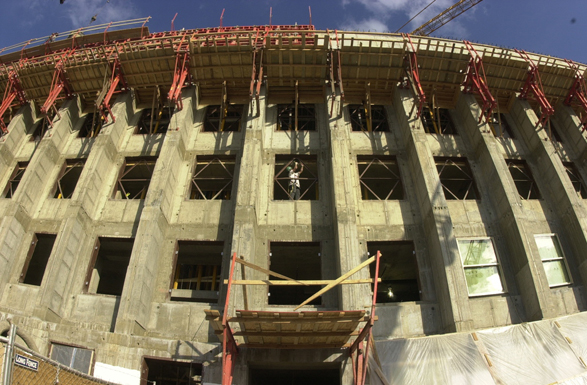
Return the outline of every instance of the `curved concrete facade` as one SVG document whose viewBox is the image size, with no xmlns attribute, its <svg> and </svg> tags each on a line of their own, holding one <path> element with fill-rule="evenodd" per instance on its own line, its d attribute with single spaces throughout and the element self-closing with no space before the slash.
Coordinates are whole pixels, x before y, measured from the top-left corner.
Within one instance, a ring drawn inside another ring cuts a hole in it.
<svg viewBox="0 0 587 385">
<path fill-rule="evenodd" d="M 416 39 L 422 59 L 421 76 L 432 107 L 445 107 L 455 132 L 451 134 L 428 133 L 417 113 L 417 102 L 409 90 L 398 87 L 402 74 L 401 35 L 348 34 L 338 47 L 347 100 L 341 101 L 340 86 L 330 88 L 326 44 L 331 35 L 314 30 L 315 45 L 306 51 L 267 45 L 266 79 L 261 83 L 258 99 L 247 96 L 252 65 L 244 63 L 240 78 L 234 81 L 237 63 L 223 63 L 225 57 L 250 57 L 250 46 L 222 56 L 207 67 L 197 61 L 208 57 L 193 44 L 191 51 L 193 85 L 182 89 L 182 109 L 172 110 L 166 133 L 135 134 L 143 111 L 151 109 L 152 89 L 136 89 L 119 95 L 111 108 L 117 120 L 104 125 L 95 137 L 78 137 L 91 108 L 83 94 L 63 102 L 51 128 L 38 140 L 30 140 L 41 117 L 34 102 L 17 110 L 0 145 L 0 187 L 9 186 L 19 165 L 29 162 L 11 198 L 0 198 L 0 319 L 15 323 L 42 354 L 49 354 L 53 342 L 94 350 L 95 375 L 107 378 L 118 370 L 128 376 L 127 384 L 146 380 L 144 357 L 203 364 L 202 382 L 221 383 L 220 343 L 205 318 L 204 309 L 223 309 L 231 253 L 269 269 L 273 247 L 317 247 L 321 279 L 334 279 L 364 261 L 372 248 L 382 244 L 389 250 L 401 243 L 411 243 L 418 300 L 378 303 L 374 336 L 377 341 L 481 330 L 567 316 L 587 310 L 587 209 L 581 185 L 587 178 L 587 142 L 576 111 L 562 103 L 574 79 L 561 60 L 536 56 L 547 95 L 556 108 L 552 121 L 559 139 L 540 126 L 532 103 L 517 98 L 515 92 L 525 82 L 525 61 L 512 59 L 515 53 L 495 47 L 475 46 L 487 55 L 488 82 L 499 102 L 502 122 L 511 134 L 498 136 L 484 120 L 476 97 L 459 90 L 469 56 L 460 43 L 429 38 Z M 235 369 L 235 384 L 255 384 L 254 371 L 270 362 L 285 370 L 333 362 L 343 384 L 352 383 L 352 371 L 340 349 L 294 350 L 254 350 L 243 351 Z M 199 247 L 212 241 L 223 257 L 206 301 L 177 289 L 177 248 L 192 241 Z M 133 239 L 121 292 L 117 295 L 95 285 L 97 240 L 112 242 L 118 238 Z M 197 162 L 219 158 L 234 161 L 232 185 L 223 199 L 190 199 Z M 366 181 L 357 164 L 369 159 L 391 159 L 398 169 L 403 196 L 399 199 L 374 199 L 363 192 Z M 293 158 L 302 159 L 318 182 L 310 200 L 281 198 L 275 175 Z M 243 104 L 237 131 L 205 131 L 211 107 L 222 102 L 222 75 L 201 76 L 211 66 L 233 73 L 226 92 L 229 102 Z M 140 200 L 113 194 L 126 165 L 138 157 L 156 157 L 147 191 Z M 365 310 L 370 304 L 369 285 L 345 285 L 322 296 L 318 304 L 306 306 L 305 310 Z M 282 104 L 295 100 L 314 107 L 315 130 L 285 130 L 277 128 Z M 440 165 L 448 159 L 475 182 L 476 199 L 451 199 Z M 367 94 L 381 110 L 390 128 L 386 131 L 353 130 L 354 106 L 363 102 Z M 35 254 L 31 246 L 40 234 L 55 234 L 54 242 L 39 283 L 26 283 L 27 267 Z M 466 266 L 459 240 L 489 240 L 497 256 L 491 261 Z M 73 159 L 85 160 L 71 198 L 55 197 L 56 182 L 63 174 L 64 164 Z M 250 286 L 246 294 L 249 310 L 290 311 L 294 306 L 272 304 L 265 286 Z M 492 268 L 501 288 L 495 292 L 474 289 L 475 269 Z M 560 258 L 546 259 L 535 235 L 548 235 L 558 243 Z M 245 307 L 242 287 L 236 287 L 231 300 L 231 311 Z M 512 170 L 518 165 L 532 177 L 524 185 Z M 351 42 L 352 38 L 382 42 L 378 48 Z M 259 271 L 246 271 L 247 279 L 268 279 Z M 461 50 L 459 57 L 447 57 L 447 45 Z M 433 80 L 435 54 L 440 66 Z M 540 198 L 530 195 L 531 188 L 538 189 Z M 442 43 L 445 53 L 432 53 Z M 353 277 L 369 278 L 367 270 Z"/>
</svg>

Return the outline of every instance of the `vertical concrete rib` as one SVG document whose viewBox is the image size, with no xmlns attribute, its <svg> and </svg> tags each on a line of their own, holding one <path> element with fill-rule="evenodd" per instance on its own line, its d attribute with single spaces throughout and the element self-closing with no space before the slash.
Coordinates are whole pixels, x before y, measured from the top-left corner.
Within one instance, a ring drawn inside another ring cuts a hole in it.
<svg viewBox="0 0 587 385">
<path fill-rule="evenodd" d="M 436 168 L 435 162 L 424 131 L 420 119 L 416 118 L 416 108 L 414 108 L 414 100 L 409 91 L 397 89 L 394 96 L 394 104 L 400 125 L 401 134 L 408 159 L 408 164 L 415 188 L 415 192 L 422 216 L 422 224 L 427 237 L 427 242 L 432 266 L 435 273 L 434 279 L 438 300 L 441 310 L 442 328 L 443 332 L 463 331 L 470 330 L 473 326 L 467 288 L 458 253 L 457 242 L 453 233 L 453 225 Z"/>
</svg>

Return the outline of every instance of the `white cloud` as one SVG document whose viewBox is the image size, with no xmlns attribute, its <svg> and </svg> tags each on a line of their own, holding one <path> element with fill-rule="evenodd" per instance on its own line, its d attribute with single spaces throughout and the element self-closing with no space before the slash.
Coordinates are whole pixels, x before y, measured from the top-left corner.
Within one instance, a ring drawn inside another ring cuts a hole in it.
<svg viewBox="0 0 587 385">
<path fill-rule="evenodd" d="M 382 32 L 388 32 L 388 28 L 386 24 L 381 21 L 374 18 L 365 19 L 360 21 L 350 20 L 345 23 L 340 29 L 350 31 L 359 31 Z"/>
<path fill-rule="evenodd" d="M 117 21 L 130 19 L 136 17 L 136 8 L 131 0 L 70 0 L 65 3 L 67 6 L 67 14 L 72 23 L 73 28 L 85 27 L 89 25 L 92 17 L 97 14 L 97 18 L 94 24 L 101 24 L 108 23 L 112 21 Z"/>
</svg>

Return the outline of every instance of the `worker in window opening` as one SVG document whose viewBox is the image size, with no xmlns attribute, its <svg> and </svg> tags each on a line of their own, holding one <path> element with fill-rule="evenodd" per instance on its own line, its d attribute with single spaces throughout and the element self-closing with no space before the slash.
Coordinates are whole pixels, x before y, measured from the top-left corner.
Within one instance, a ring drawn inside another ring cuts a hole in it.
<svg viewBox="0 0 587 385">
<path fill-rule="evenodd" d="M 294 159 L 294 167 L 288 166 L 287 169 L 290 178 L 289 185 L 289 191 L 290 195 L 293 200 L 300 200 L 300 184 L 299 177 L 303 170 L 303 165 L 302 163 L 301 168 L 298 173 L 298 165 L 299 167 L 298 161 Z"/>
</svg>

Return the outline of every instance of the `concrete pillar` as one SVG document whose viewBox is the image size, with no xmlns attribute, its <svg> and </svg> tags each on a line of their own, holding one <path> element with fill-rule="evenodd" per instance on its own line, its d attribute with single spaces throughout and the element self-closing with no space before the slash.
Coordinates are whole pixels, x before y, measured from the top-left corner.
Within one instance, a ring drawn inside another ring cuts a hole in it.
<svg viewBox="0 0 587 385">
<path fill-rule="evenodd" d="M 414 106 L 414 100 L 408 90 L 395 89 L 394 98 L 394 105 L 408 161 L 408 165 L 415 189 L 415 193 L 422 217 L 422 226 L 426 235 L 432 269 L 435 273 L 434 280 L 437 298 L 441 310 L 442 332 L 464 331 L 472 329 L 473 325 L 467 292 L 467 287 L 459 256 L 457 242 L 452 230 L 453 226 L 450 214 L 438 175 L 433 155 L 420 119 L 416 118 L 417 110 Z"/>
<path fill-rule="evenodd" d="M 192 89 L 188 89 L 182 93 L 184 109 L 174 112 L 158 158 L 140 216 L 133 249 L 130 260 L 121 297 L 120 309 L 116 321 L 115 332 L 141 335 L 145 333 L 151 313 L 151 306 L 156 290 L 157 278 L 159 274 L 159 258 L 169 258 L 160 252 L 164 249 L 165 235 L 169 226 L 173 196 L 184 193 L 183 186 L 177 179 L 178 169 L 182 163 L 177 161 L 185 156 L 185 135 L 183 131 L 190 130 L 193 125 L 192 99 L 195 97 Z"/>
<path fill-rule="evenodd" d="M 356 194 L 352 176 L 356 174 L 354 163 L 349 130 L 344 120 L 343 111 L 339 111 L 339 105 L 340 95 L 336 95 L 337 99 L 331 118 L 328 114 L 328 146 L 330 150 L 329 178 L 328 183 L 332 185 L 330 199 L 336 250 L 336 259 L 339 263 L 338 270 L 339 276 L 355 268 L 367 259 L 359 242 L 359 234 L 357 226 L 357 209 Z M 341 299 L 339 305 L 341 310 L 363 310 L 370 305 L 371 294 L 370 285 L 341 285 L 339 290 Z M 352 277 L 357 278 L 369 278 L 369 268 L 367 267 Z M 332 95 L 329 91 L 323 107 L 330 108 Z"/>
<path fill-rule="evenodd" d="M 528 320 L 538 320 L 544 318 L 544 309 L 548 308 L 544 288 L 549 287 L 541 270 L 540 258 L 536 261 L 532 253 L 533 236 L 527 237 L 531 230 L 526 223 L 526 215 L 522 206 L 519 195 L 497 141 L 492 133 L 490 128 L 484 120 L 479 124 L 479 118 L 482 113 L 473 95 L 461 94 L 457 106 L 465 129 L 461 132 L 463 139 L 475 152 L 475 157 L 485 176 L 485 180 L 492 181 L 491 192 L 488 196 L 497 221 L 506 242 L 509 253 L 501 258 L 507 258 L 512 269 Z"/>
<path fill-rule="evenodd" d="M 512 107 L 512 113 L 515 118 L 524 143 L 528 149 L 527 160 L 535 165 L 541 172 L 534 175 L 544 199 L 548 202 L 551 209 L 545 211 L 546 218 L 557 225 L 553 228 L 562 244 L 570 246 L 575 260 L 569 261 L 572 266 L 575 261 L 580 275 L 569 272 L 576 282 L 580 279 L 584 285 L 587 280 L 587 210 L 571 183 L 561 159 L 549 138 L 546 130 L 535 127 L 538 119 L 527 101 L 517 99 Z M 571 142 L 575 139 L 573 147 L 585 147 L 574 132 L 579 129 L 571 127 L 564 127 Z M 536 248 L 535 255 L 542 268 L 541 261 Z M 557 312 L 556 307 L 553 303 L 550 307 L 552 312 Z M 567 258 L 570 259 L 569 248 L 567 246 Z M 581 304 L 582 300 L 576 297 L 577 302 Z M 550 289 L 546 289 L 550 295 Z M 547 282 L 545 287 L 549 288 Z"/>
</svg>

